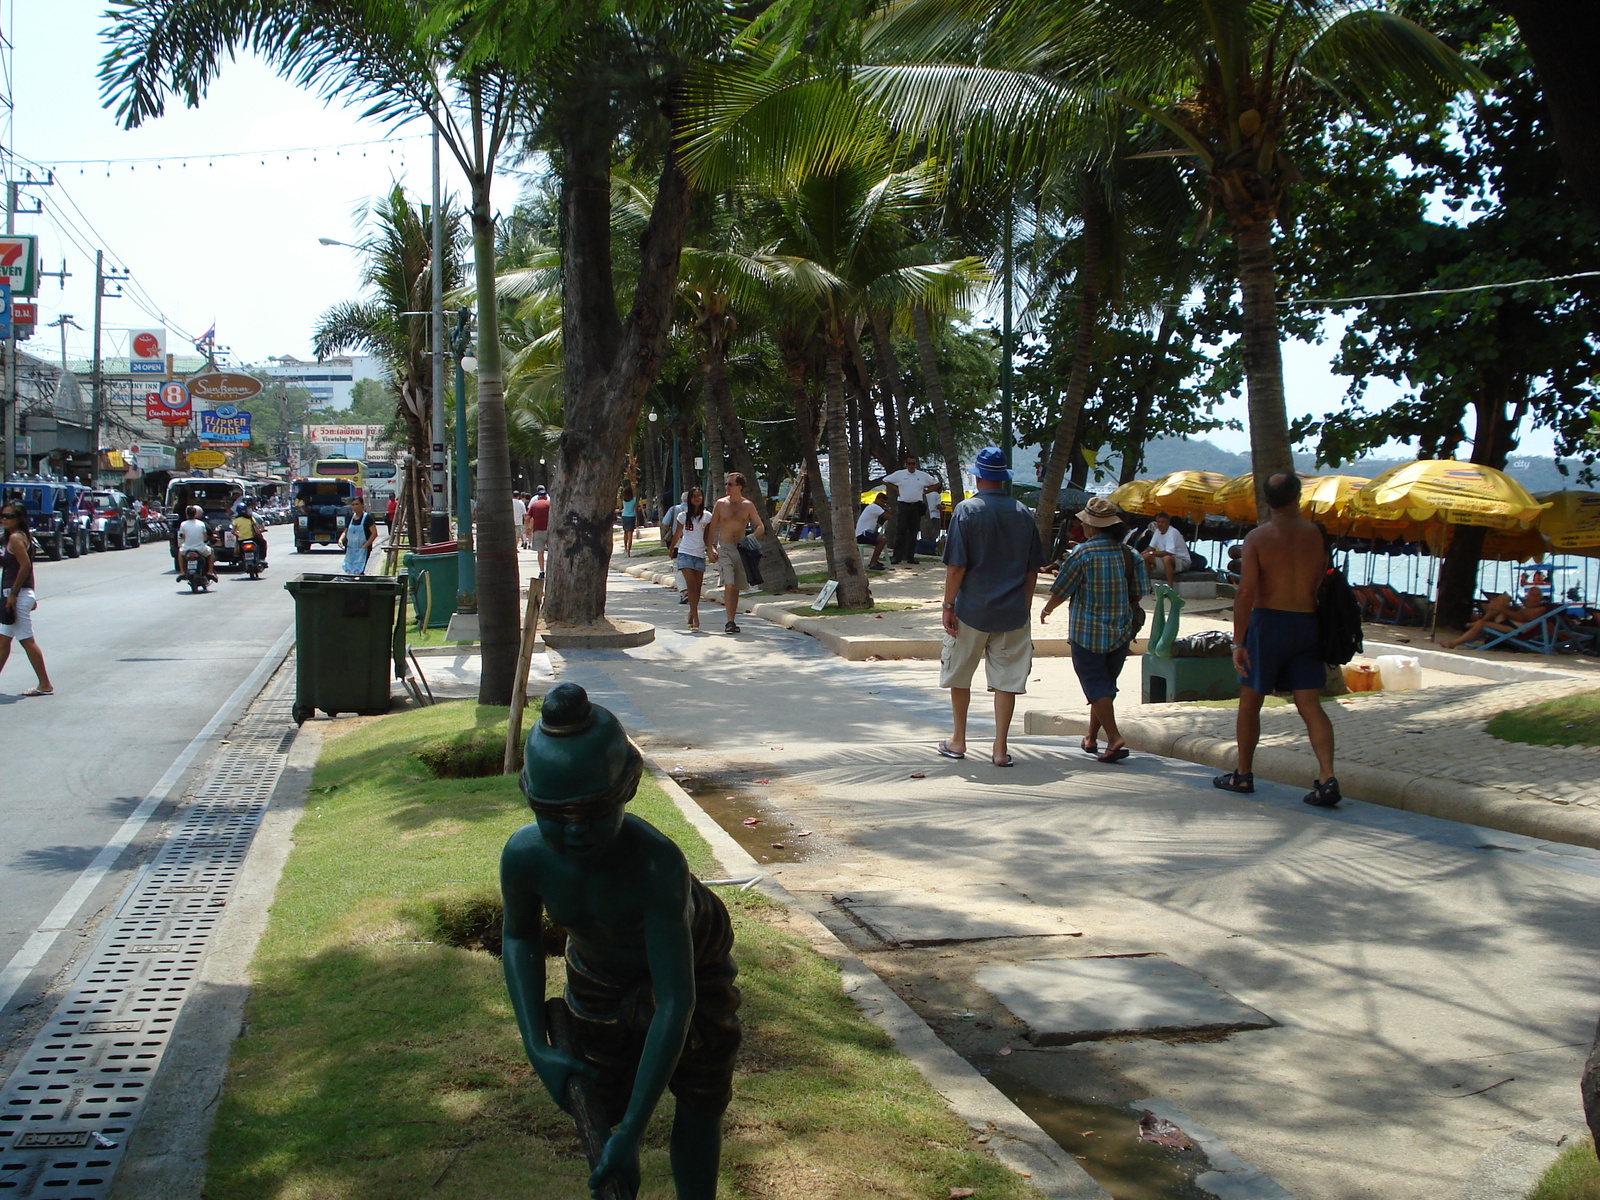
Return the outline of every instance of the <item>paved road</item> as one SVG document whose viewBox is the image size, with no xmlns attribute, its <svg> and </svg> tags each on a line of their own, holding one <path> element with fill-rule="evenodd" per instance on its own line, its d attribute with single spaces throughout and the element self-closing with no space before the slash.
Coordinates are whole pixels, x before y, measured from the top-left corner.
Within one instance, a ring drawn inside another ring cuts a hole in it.
<svg viewBox="0 0 1600 1200">
<path fill-rule="evenodd" d="M 12 960 L 151 790 L 292 624 L 292 601 L 281 582 L 304 567 L 293 554 L 274 554 L 273 568 L 257 582 L 227 571 L 211 593 L 191 594 L 175 582 L 165 543 L 38 566 L 40 602 L 34 625 L 58 694 L 48 698 L 24 698 L 19 694 L 36 681 L 18 646 L 0 677 L 0 871 L 0 970 Z M 121 889 L 139 858 L 137 843 L 93 894 L 13 998 L 0 1025 L 0 1052 L 13 1040 L 40 988 L 81 942 L 85 927 Z M 289 538 L 286 529 L 274 540 L 279 547 Z"/>
<path fill-rule="evenodd" d="M 803 862 L 772 864 L 773 875 L 820 910 L 856 889 L 901 893 L 934 913 L 977 915 L 1028 908 L 1080 928 L 1083 936 L 1051 942 L 982 942 L 868 954 L 879 971 L 914 984 L 913 1006 L 975 1061 L 1057 1094 L 1117 1104 L 1154 1096 L 1172 1101 L 1301 1200 L 1363 1200 L 1453 1195 L 1478 1153 L 1507 1132 L 1577 1108 L 1576 1082 L 1600 1003 L 1600 853 L 1354 802 L 1328 813 L 1299 804 L 1301 789 L 1264 785 L 1251 798 L 1218 792 L 1200 767 L 1140 754 L 1118 769 L 1093 764 L 1066 739 L 1014 738 L 1015 770 L 995 770 L 978 755 L 954 764 L 932 752 L 949 721 L 934 662 L 843 663 L 804 636 L 749 618 L 740 637 L 681 632 L 682 611 L 666 589 L 612 576 L 609 612 L 658 624 L 658 641 L 634 651 L 565 653 L 558 676 L 591 688 L 670 770 L 734 775 L 769 813 L 754 852 L 789 825 L 811 830 Z M 974 983 L 975 972 L 992 960 L 1163 953 L 1271 1016 L 1277 1027 L 1210 1040 L 1132 1038 L 998 1057 L 1000 1044 L 1019 1036 Z M 996 1027 L 984 1042 L 958 1013 L 983 1008 Z M 971 739 L 981 752 L 988 728 L 980 692 Z M 1070 667 L 1036 660 L 1035 676 Z"/>
</svg>

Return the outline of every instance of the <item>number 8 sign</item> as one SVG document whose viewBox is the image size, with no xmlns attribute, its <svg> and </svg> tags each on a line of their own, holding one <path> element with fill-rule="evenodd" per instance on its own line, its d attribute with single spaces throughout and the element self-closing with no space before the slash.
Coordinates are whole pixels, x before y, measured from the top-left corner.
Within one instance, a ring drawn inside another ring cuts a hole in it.
<svg viewBox="0 0 1600 1200">
<path fill-rule="evenodd" d="M 172 413 L 186 412 L 190 406 L 190 397 L 187 387 L 180 381 L 171 381 L 164 384 L 159 393 L 162 406 Z"/>
</svg>

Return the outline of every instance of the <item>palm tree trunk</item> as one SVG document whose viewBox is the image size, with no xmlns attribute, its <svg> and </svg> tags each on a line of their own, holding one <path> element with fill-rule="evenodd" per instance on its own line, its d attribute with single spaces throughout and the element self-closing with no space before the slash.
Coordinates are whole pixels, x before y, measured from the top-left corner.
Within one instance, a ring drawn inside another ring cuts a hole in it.
<svg viewBox="0 0 1600 1200">
<path fill-rule="evenodd" d="M 953 504 L 961 502 L 965 497 L 959 452 L 949 415 L 931 333 L 930 322 L 927 309 L 919 305 L 912 310 L 913 327 L 923 379 L 934 420 L 946 471 L 946 485 L 951 494 Z"/>
<path fill-rule="evenodd" d="M 562 147 L 564 427 L 554 461 L 545 615 L 550 623 L 593 624 L 604 618 L 616 488 L 647 390 L 660 373 L 670 331 L 690 189 L 669 142 L 639 253 L 640 269 L 627 322 L 618 321 L 611 263 L 610 204 L 611 128 L 607 113 L 590 108 L 570 116 L 559 132 Z"/>
<path fill-rule="evenodd" d="M 846 431 L 843 359 L 846 347 L 842 329 L 835 327 L 828 331 L 826 369 L 829 463 L 829 504 L 832 516 L 839 603 L 845 607 L 861 607 L 871 604 L 872 600 L 859 551 L 853 537 L 855 509 L 849 458 L 850 448 Z"/>
<path fill-rule="evenodd" d="M 1086 398 L 1097 342 L 1102 304 L 1102 292 L 1111 218 L 1098 177 L 1091 175 L 1084 180 L 1083 230 L 1082 235 L 1083 258 L 1079 268 L 1080 290 L 1074 348 L 1067 386 L 1063 397 L 1061 414 L 1041 482 L 1036 521 L 1043 546 L 1051 547 L 1056 506 Z"/>
<path fill-rule="evenodd" d="M 881 387 L 893 405 L 898 433 L 897 441 L 890 448 L 896 464 L 907 454 L 919 454 L 910 413 L 910 403 L 902 384 L 901 370 L 892 345 L 891 334 L 888 324 L 879 310 L 871 310 L 870 317 L 874 338 L 878 351 L 876 358 Z"/>
<path fill-rule="evenodd" d="M 1473 445 L 1470 461 L 1502 471 L 1516 444 L 1515 434 L 1527 406 L 1527 378 L 1496 371 L 1484 379 L 1474 400 L 1475 418 Z M 1460 628 L 1469 623 L 1487 529 L 1480 526 L 1463 526 L 1455 528 L 1439 570 L 1436 613 L 1438 625 Z"/>
<path fill-rule="evenodd" d="M 708 499 L 723 496 L 727 471 L 724 450 L 724 429 L 719 409 L 712 393 L 713 383 L 708 370 L 703 389 L 703 404 L 707 471 L 709 482 Z"/>
<path fill-rule="evenodd" d="M 1131 410 L 1121 458 L 1118 483 L 1123 485 L 1135 478 L 1142 464 L 1144 447 L 1148 439 L 1150 418 L 1154 403 L 1157 377 L 1178 323 L 1176 308 L 1164 308 L 1150 362 L 1144 373 Z M 1181 303 L 1183 298 L 1180 289 L 1174 289 L 1174 304 Z M 1182 293 L 1187 291 L 1188 275 L 1182 277 Z"/>
<path fill-rule="evenodd" d="M 790 383 L 791 400 L 795 413 L 807 482 L 812 498 L 812 508 L 821 532 L 829 578 L 839 578 L 831 511 L 829 507 L 817 450 L 819 440 L 815 410 L 806 388 L 805 353 L 793 346 L 789 337 L 780 331 L 779 341 L 785 369 Z"/>
<path fill-rule="evenodd" d="M 520 643 L 521 613 L 516 531 L 513 522 L 511 477 L 497 304 L 495 232 L 490 190 L 493 163 L 471 176 L 471 214 L 478 323 L 477 358 L 478 469 L 476 479 L 477 508 L 475 562 L 482 669 L 479 694 L 480 704 L 510 706 Z M 431 397 L 433 403 L 442 403 L 442 397 Z M 481 118 L 474 125 L 482 130 Z"/>
<path fill-rule="evenodd" d="M 1251 460 L 1256 484 L 1258 513 L 1264 518 L 1268 510 L 1262 491 L 1271 474 L 1294 468 L 1284 398 L 1279 324 L 1275 295 L 1271 215 L 1250 215 L 1235 218 L 1233 228 L 1242 298 L 1242 345 L 1247 386 Z"/>
<path fill-rule="evenodd" d="M 727 449 L 735 470 L 744 475 L 746 480 L 745 494 L 755 506 L 765 530 L 759 538 L 762 550 L 761 567 L 764 590 L 771 592 L 788 592 L 797 588 L 796 574 L 772 522 L 772 513 L 765 490 L 761 487 L 740 419 L 734 406 L 726 374 L 725 343 L 721 336 L 708 336 L 706 340 L 707 396 L 709 406 L 725 433 Z"/>
</svg>

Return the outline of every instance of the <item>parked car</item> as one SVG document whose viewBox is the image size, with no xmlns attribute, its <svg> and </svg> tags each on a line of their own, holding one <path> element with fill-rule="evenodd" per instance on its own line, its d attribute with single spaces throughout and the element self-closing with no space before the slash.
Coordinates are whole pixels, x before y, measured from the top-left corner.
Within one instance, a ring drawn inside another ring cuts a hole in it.
<svg viewBox="0 0 1600 1200">
<path fill-rule="evenodd" d="M 53 561 L 88 553 L 90 548 L 88 530 L 79 518 L 77 502 L 83 487 L 59 477 L 13 476 L 4 486 L 5 499 L 21 502 L 27 512 L 30 533 L 42 557 Z"/>
<path fill-rule="evenodd" d="M 137 507 L 124 493 L 114 490 L 98 490 L 90 493 L 88 497 L 92 505 L 88 534 L 91 547 L 96 550 L 137 548 L 143 541 Z"/>
</svg>

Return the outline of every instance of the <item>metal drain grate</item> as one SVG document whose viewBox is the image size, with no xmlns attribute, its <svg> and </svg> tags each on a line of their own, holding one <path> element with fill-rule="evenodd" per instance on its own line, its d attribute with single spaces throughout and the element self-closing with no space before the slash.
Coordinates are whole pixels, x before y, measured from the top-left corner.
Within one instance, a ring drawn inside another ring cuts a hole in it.
<svg viewBox="0 0 1600 1200">
<path fill-rule="evenodd" d="M 0 1092 L 0 1199 L 105 1200 L 176 1021 L 286 761 L 294 736 L 291 713 L 293 672 L 281 669 L 223 745 L 207 777 L 192 793 L 178 825 L 102 931 L 95 950 L 84 959 L 65 995 Z"/>
</svg>

